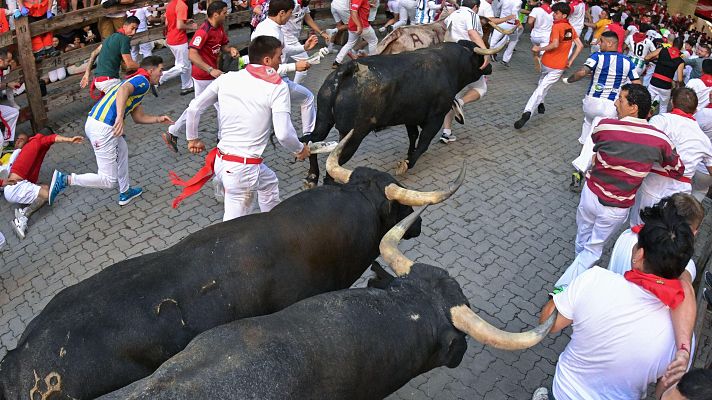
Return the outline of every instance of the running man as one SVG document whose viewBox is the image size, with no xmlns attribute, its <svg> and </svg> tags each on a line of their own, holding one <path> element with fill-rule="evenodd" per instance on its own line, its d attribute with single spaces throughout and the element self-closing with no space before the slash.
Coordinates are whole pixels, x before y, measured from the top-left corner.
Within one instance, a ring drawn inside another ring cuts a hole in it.
<svg viewBox="0 0 712 400">
<path fill-rule="evenodd" d="M 50 186 L 49 203 L 53 204 L 58 194 L 69 186 L 77 186 L 110 189 L 116 187 L 118 182 L 119 194 L 118 202 L 122 207 L 143 193 L 140 187 L 130 187 L 128 164 L 128 149 L 124 135 L 124 119 L 129 113 L 136 124 L 174 123 L 167 115 L 159 116 L 145 114 L 141 104 L 144 97 L 149 91 L 151 85 L 157 84 L 162 74 L 163 62 L 160 56 L 150 56 L 143 59 L 137 72 L 127 78 L 124 82 L 108 92 L 90 111 L 85 126 L 85 133 L 92 145 L 96 157 L 98 173 L 68 174 L 55 170 Z"/>
</svg>

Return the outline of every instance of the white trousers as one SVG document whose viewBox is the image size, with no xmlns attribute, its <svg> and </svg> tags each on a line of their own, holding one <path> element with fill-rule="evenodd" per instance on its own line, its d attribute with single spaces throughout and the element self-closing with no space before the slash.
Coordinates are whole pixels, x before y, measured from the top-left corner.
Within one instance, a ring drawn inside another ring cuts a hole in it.
<svg viewBox="0 0 712 400">
<path fill-rule="evenodd" d="M 337 55 L 335 59 L 336 63 L 342 63 L 344 59 L 348 53 L 354 46 L 359 39 L 362 38 L 367 41 L 368 45 L 368 51 L 370 55 L 376 54 L 376 51 L 378 40 L 373 27 L 369 26 L 369 27 L 363 29 L 362 34 L 358 35 L 357 33 L 352 31 L 348 31 L 348 39 L 347 43 L 343 46 Z"/>
<path fill-rule="evenodd" d="M 5 186 L 3 190 L 5 199 L 10 203 L 19 204 L 32 204 L 37 198 L 41 189 L 41 186 L 26 180 L 24 180 L 12 185 Z"/>
<path fill-rule="evenodd" d="M 263 163 L 259 164 L 245 164 L 234 162 L 224 161 L 221 157 L 217 157 L 215 163 L 215 171 L 218 184 L 222 185 L 224 189 L 224 211 L 223 222 L 249 214 L 254 206 L 256 199 L 262 212 L 268 212 L 280 202 L 277 175 Z"/>
<path fill-rule="evenodd" d="M 596 117 L 607 118 L 617 118 L 617 112 L 614 101 L 602 98 L 597 98 L 590 96 L 585 96 L 583 100 L 583 105 L 584 119 L 581 134 L 578 140 L 580 144 L 584 144 L 588 136 L 590 135 L 593 121 Z"/>
<path fill-rule="evenodd" d="M 121 79 L 116 78 L 112 78 L 101 82 L 95 82 L 94 84 L 96 89 L 102 92 L 102 93 L 106 93 L 116 86 L 121 83 Z"/>
<path fill-rule="evenodd" d="M 408 20 L 414 24 L 418 2 L 417 0 L 399 0 L 399 20 L 393 25 L 393 29 L 403 26 L 408 25 Z"/>
<path fill-rule="evenodd" d="M 152 55 L 153 46 L 153 42 L 149 42 L 145 43 L 142 43 L 138 45 L 133 45 L 131 48 L 131 56 L 134 61 L 138 60 L 139 53 L 144 58 L 148 57 Z"/>
<path fill-rule="evenodd" d="M 651 96 L 651 102 L 658 100 L 659 103 L 658 114 L 666 113 L 668 108 L 669 103 L 671 94 L 671 89 L 662 89 L 652 85 L 647 86 L 649 92 Z"/>
<path fill-rule="evenodd" d="M 565 70 L 553 69 L 542 65 L 541 72 L 537 88 L 535 90 L 532 94 L 527 103 L 524 110 L 526 112 L 532 112 L 539 104 L 543 103 L 549 90 L 561 77 L 564 71 Z"/>
<path fill-rule="evenodd" d="M 348 24 L 348 23 L 350 16 L 350 11 L 347 9 L 340 9 L 332 7 L 331 8 L 331 12 L 334 19 L 336 23 L 339 23 Z"/>
<path fill-rule="evenodd" d="M 126 142 L 123 136 L 117 138 L 113 136 L 113 127 L 89 117 L 85 125 L 85 133 L 90 142 L 95 154 L 98 168 L 98 173 L 76 174 L 71 174 L 71 185 L 76 186 L 89 187 L 110 189 L 116 187 L 118 182 L 119 193 L 123 193 L 129 189 L 128 157 L 128 150 Z"/>
<path fill-rule="evenodd" d="M 505 36 L 500 32 L 496 30 L 493 31 L 490 40 L 490 48 L 495 48 L 500 46 L 504 44 L 508 36 L 509 42 L 506 48 L 502 57 L 502 61 L 506 62 L 510 61 L 522 30 L 516 28 L 513 33 L 509 35 Z M 499 28 L 500 27 L 507 30 L 518 27 L 516 25 L 506 22 L 503 23 L 499 24 Z"/>
<path fill-rule="evenodd" d="M 695 118 L 703 132 L 712 140 L 712 108 L 703 108 L 694 115 Z"/>
<path fill-rule="evenodd" d="M 57 69 L 49 71 L 48 73 L 48 77 L 50 81 L 51 82 L 55 82 L 59 80 L 65 79 L 67 77 L 67 73 L 66 68 L 62 67 Z"/>
<path fill-rule="evenodd" d="M 299 84 L 305 79 L 307 75 L 307 71 L 296 71 L 295 73 L 293 83 Z M 308 53 L 305 51 L 300 53 L 290 56 L 291 60 L 298 61 L 292 57 L 294 56 L 301 59 L 305 59 L 309 57 Z M 292 40 L 286 42 L 285 46 L 287 47 L 300 45 L 299 41 L 290 41 Z"/>
<path fill-rule="evenodd" d="M 15 108 L 3 105 L 0 105 L 0 114 L 7 124 L 9 128 L 9 132 L 4 132 L 7 130 L 3 125 L 3 130 L 4 134 L 0 138 L 0 147 L 4 147 L 4 142 L 14 141 L 16 127 L 19 116 L 19 110 L 15 109 Z"/>
<path fill-rule="evenodd" d="M 178 136 L 179 131 L 184 128 L 186 123 L 187 117 L 187 107 L 175 122 L 171 125 L 168 128 L 169 133 L 174 136 Z M 199 80 L 193 78 L 194 93 L 196 99 L 214 80 Z M 217 102 L 213 105 L 218 113 L 218 132 L 219 130 L 219 106 Z M 192 102 L 195 100 L 191 100 L 191 104 Z"/>
<path fill-rule="evenodd" d="M 628 215 L 628 209 L 606 206 L 600 203 L 597 196 L 584 184 L 576 214 L 577 230 L 575 245 L 576 258 L 555 284 L 556 287 L 567 286 L 576 277 L 591 267 L 601 257 L 605 243 L 609 237 L 623 225 Z"/>
<path fill-rule="evenodd" d="M 301 113 L 302 131 L 304 134 L 313 132 L 316 120 L 316 109 L 314 101 L 316 99 L 309 89 L 292 81 L 284 75 L 283 80 L 287 83 L 290 91 L 291 104 L 300 104 Z"/>
<path fill-rule="evenodd" d="M 189 58 L 189 52 L 188 43 L 178 45 L 167 45 L 175 57 L 175 62 L 173 67 L 167 71 L 164 72 L 160 80 L 160 84 L 163 84 L 169 80 L 174 78 L 180 76 L 181 80 L 181 89 L 188 89 L 192 87 L 191 70 L 191 64 Z"/>
</svg>

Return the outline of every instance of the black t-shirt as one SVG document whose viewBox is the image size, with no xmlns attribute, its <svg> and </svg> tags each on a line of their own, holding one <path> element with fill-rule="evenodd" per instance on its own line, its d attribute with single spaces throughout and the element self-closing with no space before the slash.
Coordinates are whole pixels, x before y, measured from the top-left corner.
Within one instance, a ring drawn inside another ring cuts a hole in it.
<svg viewBox="0 0 712 400">
<path fill-rule="evenodd" d="M 680 51 L 673 47 L 668 48 L 664 48 L 660 51 L 653 75 L 650 82 L 652 85 L 661 89 L 671 89 L 672 85 L 678 66 L 684 62 L 680 55 Z"/>
</svg>

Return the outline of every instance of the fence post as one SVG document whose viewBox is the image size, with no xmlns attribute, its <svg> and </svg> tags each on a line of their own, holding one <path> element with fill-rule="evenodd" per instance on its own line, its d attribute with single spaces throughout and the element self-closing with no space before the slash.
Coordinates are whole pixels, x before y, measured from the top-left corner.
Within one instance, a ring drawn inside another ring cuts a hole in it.
<svg viewBox="0 0 712 400">
<path fill-rule="evenodd" d="M 47 123 L 47 115 L 42 98 L 34 55 L 32 50 L 29 20 L 26 16 L 15 20 L 15 25 L 18 48 L 18 56 L 24 78 L 26 93 L 30 109 L 32 115 L 31 122 L 32 127 L 35 132 L 45 127 Z"/>
</svg>

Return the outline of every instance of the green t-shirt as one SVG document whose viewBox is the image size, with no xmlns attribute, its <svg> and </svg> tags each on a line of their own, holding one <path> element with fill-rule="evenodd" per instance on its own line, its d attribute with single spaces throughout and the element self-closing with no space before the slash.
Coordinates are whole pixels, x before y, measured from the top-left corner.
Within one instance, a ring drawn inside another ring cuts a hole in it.
<svg viewBox="0 0 712 400">
<path fill-rule="evenodd" d="M 118 33 L 114 33 L 103 41 L 102 48 L 97 59 L 97 66 L 94 72 L 94 77 L 107 76 L 113 78 L 119 78 L 120 67 L 122 60 L 122 54 L 131 54 L 130 47 L 130 38 L 124 34 Z"/>
</svg>

